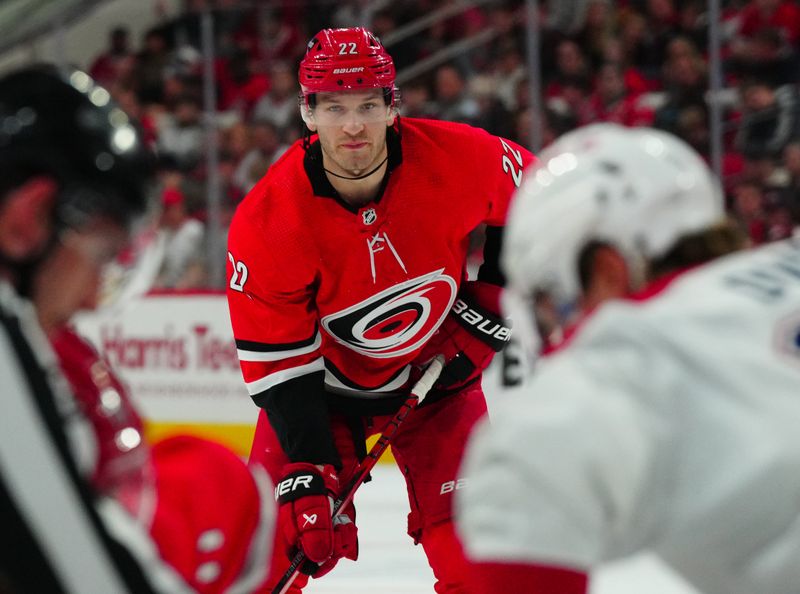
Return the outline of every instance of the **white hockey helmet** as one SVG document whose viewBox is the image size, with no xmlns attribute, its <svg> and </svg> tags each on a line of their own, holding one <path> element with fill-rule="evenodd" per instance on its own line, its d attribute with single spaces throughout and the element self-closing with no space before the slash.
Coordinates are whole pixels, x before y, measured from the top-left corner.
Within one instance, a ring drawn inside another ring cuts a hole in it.
<svg viewBox="0 0 800 594">
<path fill-rule="evenodd" d="M 522 295 L 530 295 L 537 290 L 547 290 L 560 304 L 574 303 L 579 291 L 578 257 L 583 247 L 591 240 L 607 242 L 619 249 L 632 266 L 665 255 L 681 236 L 699 231 L 724 219 L 724 208 L 722 194 L 710 170 L 700 156 L 684 142 L 669 133 L 649 128 L 626 128 L 618 125 L 604 123 L 591 125 L 566 134 L 542 152 L 536 165 L 529 170 L 511 205 L 502 254 L 502 263 L 511 288 Z"/>
</svg>

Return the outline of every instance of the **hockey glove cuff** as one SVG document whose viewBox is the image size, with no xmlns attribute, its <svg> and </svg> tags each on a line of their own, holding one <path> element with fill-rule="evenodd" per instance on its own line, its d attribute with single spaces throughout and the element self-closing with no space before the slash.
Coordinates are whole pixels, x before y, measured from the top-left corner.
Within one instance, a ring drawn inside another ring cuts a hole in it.
<svg viewBox="0 0 800 594">
<path fill-rule="evenodd" d="M 436 387 L 444 389 L 454 389 L 478 377 L 491 361 L 494 354 L 504 348 L 511 336 L 511 327 L 508 320 L 499 315 L 501 287 L 478 281 L 469 281 L 464 283 L 451 310 L 439 328 L 426 345 L 417 360 L 418 365 L 423 365 L 439 354 L 444 355 L 446 363 Z"/>
</svg>

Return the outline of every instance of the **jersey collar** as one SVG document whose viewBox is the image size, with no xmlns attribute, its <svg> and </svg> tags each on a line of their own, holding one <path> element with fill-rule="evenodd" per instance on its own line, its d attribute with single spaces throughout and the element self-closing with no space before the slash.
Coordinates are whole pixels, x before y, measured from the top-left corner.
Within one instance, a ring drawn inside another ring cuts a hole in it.
<svg viewBox="0 0 800 594">
<path fill-rule="evenodd" d="M 355 207 L 345 202 L 326 176 L 322 164 L 322 155 L 320 141 L 315 136 L 304 157 L 304 168 L 315 196 L 333 199 L 342 206 L 353 213 L 357 213 L 362 207 Z M 394 127 L 387 129 L 387 150 L 388 158 L 386 171 L 373 203 L 379 203 L 384 193 L 391 172 L 402 163 L 402 150 L 399 132 Z"/>
</svg>

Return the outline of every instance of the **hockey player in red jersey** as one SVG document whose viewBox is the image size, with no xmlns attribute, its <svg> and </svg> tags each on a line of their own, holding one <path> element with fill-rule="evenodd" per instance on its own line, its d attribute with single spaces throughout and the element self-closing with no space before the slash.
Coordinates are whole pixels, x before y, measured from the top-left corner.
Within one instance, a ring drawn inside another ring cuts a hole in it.
<svg viewBox="0 0 800 594">
<path fill-rule="evenodd" d="M 288 150 L 251 191 L 236 212 L 229 234 L 228 303 L 244 379 L 260 414 L 250 460 L 264 462 L 279 488 L 279 533 L 272 573 L 276 582 L 289 564 L 288 556 L 299 547 L 311 562 L 303 570 L 318 577 L 329 571 L 341 557 L 357 559 L 356 516 L 353 506 L 331 523 L 329 500 L 346 480 L 365 451 L 364 436 L 381 431 L 387 418 L 397 410 L 419 370 L 439 352 L 447 358 L 444 373 L 423 406 L 411 413 L 391 444 L 398 464 L 406 479 L 411 509 L 407 532 L 423 547 L 437 580 L 436 592 L 463 592 L 463 562 L 451 524 L 451 498 L 464 484 L 457 471 L 462 449 L 472 424 L 487 411 L 480 383 L 482 370 L 509 338 L 510 327 L 498 313 L 501 278 L 497 265 L 500 235 L 511 195 L 533 155 L 516 144 L 463 124 L 398 118 L 393 59 L 369 30 L 324 29 L 311 40 L 300 66 L 301 114 L 309 129 L 306 137 Z M 468 279 L 465 266 L 470 233 L 486 224 L 485 260 L 475 279 Z M 305 576 L 292 585 L 296 593 L 307 580 Z"/>
<path fill-rule="evenodd" d="M 469 593 L 586 594 L 591 572 L 604 564 L 645 551 L 655 554 L 705 594 L 791 594 L 800 582 L 800 441 L 797 430 L 800 405 L 800 243 L 794 238 L 748 251 L 739 226 L 726 219 L 722 194 L 707 164 L 685 142 L 662 131 L 598 124 L 566 134 L 543 152 L 512 204 L 502 260 L 516 302 L 532 305 L 538 291 L 548 289 L 561 307 L 576 299 L 579 288 L 581 254 L 600 243 L 616 255 L 625 280 L 612 291 L 594 293 L 599 304 L 561 348 L 540 362 L 525 389 L 492 407 L 492 423 L 480 423 L 472 434 L 463 467 L 471 486 L 456 493 L 457 521 L 465 552 L 473 562 Z M 519 336 L 535 331 L 532 324 L 520 328 Z"/>
</svg>

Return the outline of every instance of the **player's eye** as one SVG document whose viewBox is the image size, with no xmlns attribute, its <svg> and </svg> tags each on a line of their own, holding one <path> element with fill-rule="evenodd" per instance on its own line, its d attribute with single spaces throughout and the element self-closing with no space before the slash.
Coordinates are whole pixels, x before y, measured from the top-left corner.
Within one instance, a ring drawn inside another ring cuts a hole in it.
<svg viewBox="0 0 800 594">
<path fill-rule="evenodd" d="M 373 110 L 378 107 L 377 103 L 371 102 L 362 105 L 362 110 L 365 111 L 369 111 Z"/>
</svg>

